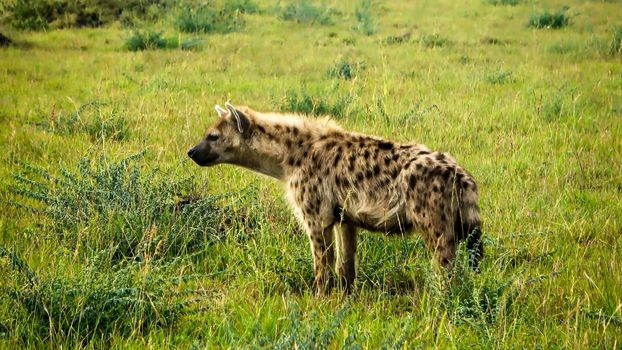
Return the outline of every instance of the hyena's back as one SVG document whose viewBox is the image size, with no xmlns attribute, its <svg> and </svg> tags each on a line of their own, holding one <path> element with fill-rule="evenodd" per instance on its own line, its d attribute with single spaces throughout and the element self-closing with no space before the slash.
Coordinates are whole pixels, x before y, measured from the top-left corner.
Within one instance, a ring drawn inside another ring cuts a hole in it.
<svg viewBox="0 0 622 350">
<path fill-rule="evenodd" d="M 306 177 L 311 185 L 309 197 L 303 202 L 319 214 L 321 210 L 331 210 L 336 221 L 354 224 L 371 230 L 392 233 L 406 233 L 414 230 L 422 233 L 427 244 L 437 252 L 440 264 L 446 265 L 453 260 L 457 243 L 466 239 L 468 248 L 475 253 L 474 257 L 481 258 L 483 251 L 479 239 L 480 218 L 478 204 L 477 186 L 472 177 L 447 154 L 431 151 L 423 145 L 411 144 L 403 145 L 373 137 L 355 134 L 345 133 L 325 137 L 312 145 L 302 161 L 301 177 Z M 316 191 L 321 198 L 311 198 Z"/>
</svg>

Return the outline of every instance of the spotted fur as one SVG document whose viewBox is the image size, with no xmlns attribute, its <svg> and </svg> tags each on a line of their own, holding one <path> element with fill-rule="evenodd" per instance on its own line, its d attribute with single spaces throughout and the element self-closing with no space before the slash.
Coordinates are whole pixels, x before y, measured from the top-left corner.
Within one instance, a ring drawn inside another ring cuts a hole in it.
<svg viewBox="0 0 622 350">
<path fill-rule="evenodd" d="M 330 286 L 333 274 L 337 273 L 343 286 L 348 293 L 354 284 L 357 228 L 402 235 L 415 231 L 421 233 L 427 245 L 434 253 L 439 264 L 448 268 L 455 258 L 457 244 L 464 240 L 472 254 L 474 266 L 484 253 L 479 234 L 481 225 L 478 203 L 477 185 L 473 178 L 447 154 L 433 151 L 422 145 L 413 143 L 403 144 L 368 135 L 346 131 L 327 118 L 316 119 L 292 114 L 260 113 L 246 107 L 237 108 L 227 103 L 227 109 L 216 107 L 221 117 L 210 129 L 203 140 L 187 154 L 200 165 L 209 166 L 220 163 L 236 164 L 281 180 L 285 183 L 288 198 L 298 219 L 308 234 L 314 261 L 315 281 L 318 293 L 323 294 Z M 335 246 L 339 254 L 335 258 Z"/>
</svg>

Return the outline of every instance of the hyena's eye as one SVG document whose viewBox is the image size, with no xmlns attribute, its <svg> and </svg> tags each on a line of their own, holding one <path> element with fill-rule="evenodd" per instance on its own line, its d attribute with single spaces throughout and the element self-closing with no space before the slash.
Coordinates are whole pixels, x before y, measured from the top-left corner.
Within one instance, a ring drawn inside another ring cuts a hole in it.
<svg viewBox="0 0 622 350">
<path fill-rule="evenodd" d="M 208 133 L 207 140 L 210 141 L 214 141 L 218 140 L 220 135 L 217 133 L 210 133 L 209 135 Z"/>
</svg>

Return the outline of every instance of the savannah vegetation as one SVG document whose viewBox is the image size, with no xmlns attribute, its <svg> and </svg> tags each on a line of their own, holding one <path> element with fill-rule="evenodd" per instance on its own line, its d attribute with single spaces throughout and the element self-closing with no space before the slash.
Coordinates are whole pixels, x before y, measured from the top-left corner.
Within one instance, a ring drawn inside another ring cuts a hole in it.
<svg viewBox="0 0 622 350">
<path fill-rule="evenodd" d="M 618 348 L 622 341 L 622 16 L 620 1 L 573 1 L 479 0 L 322 2 L 239 0 L 196 1 L 4 0 L 0 6 L 0 147 L 0 348 L 141 348 L 145 347 L 306 349 L 419 348 Z M 359 239 L 358 276 L 354 294 L 346 299 L 339 292 L 317 299 L 312 290 L 312 260 L 304 234 L 289 211 L 280 183 L 232 166 L 199 168 L 185 156 L 216 116 L 212 105 L 229 101 L 262 110 L 297 112 L 312 115 L 330 114 L 346 128 L 406 142 L 415 141 L 452 154 L 479 182 L 486 254 L 478 274 L 468 268 L 462 251 L 450 285 L 432 269 L 429 254 L 418 237 L 403 239 L 362 232 Z"/>
</svg>

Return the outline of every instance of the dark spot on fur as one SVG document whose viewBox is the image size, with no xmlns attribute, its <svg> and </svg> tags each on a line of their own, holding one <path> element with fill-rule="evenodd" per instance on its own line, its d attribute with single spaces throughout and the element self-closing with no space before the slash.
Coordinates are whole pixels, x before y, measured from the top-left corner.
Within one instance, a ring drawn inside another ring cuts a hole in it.
<svg viewBox="0 0 622 350">
<path fill-rule="evenodd" d="M 445 155 L 444 154 L 439 152 L 439 153 L 436 154 L 436 159 L 440 161 L 445 159 Z"/>
<path fill-rule="evenodd" d="M 418 153 L 418 155 L 426 155 L 430 154 L 430 152 L 425 150 L 420 150 Z"/>
<path fill-rule="evenodd" d="M 364 178 L 364 176 L 363 172 L 359 172 L 361 171 L 357 172 L 356 177 L 357 181 L 359 181 L 359 182 L 363 180 Z"/>
<path fill-rule="evenodd" d="M 369 150 L 367 149 L 366 148 L 363 155 L 365 159 L 366 157 L 366 159 L 369 158 L 370 154 Z"/>
<path fill-rule="evenodd" d="M 336 142 L 334 141 L 328 141 L 330 142 L 326 143 L 325 147 L 328 149 L 329 149 L 333 148 L 336 144 Z"/>
<path fill-rule="evenodd" d="M 391 159 L 390 157 L 386 157 L 385 156 L 384 161 L 385 166 L 387 166 L 391 163 Z"/>
<path fill-rule="evenodd" d="M 340 159 L 341 161 L 342 154 L 340 153 L 336 153 L 334 160 L 333 165 L 334 166 L 336 167 L 339 163 Z"/>
<path fill-rule="evenodd" d="M 290 139 L 286 139 L 285 142 L 287 148 L 291 148 L 292 144 L 292 141 Z"/>
<path fill-rule="evenodd" d="M 398 176 L 399 172 L 397 168 L 392 168 L 390 172 L 391 177 L 394 179 Z"/>
<path fill-rule="evenodd" d="M 373 170 L 374 176 L 378 176 L 380 173 L 380 166 L 377 164 L 375 164 L 373 168 Z"/>
<path fill-rule="evenodd" d="M 296 136 L 300 135 L 299 134 L 299 129 L 297 127 L 293 127 L 292 129 L 292 133 Z"/>
<path fill-rule="evenodd" d="M 335 184 L 337 187 L 341 187 L 342 181 L 341 177 L 339 175 L 335 175 Z"/>
<path fill-rule="evenodd" d="M 393 148 L 393 143 L 386 141 L 381 141 L 378 146 L 380 149 L 385 150 L 389 150 Z"/>
<path fill-rule="evenodd" d="M 295 163 L 295 159 L 293 157 L 289 157 L 288 160 L 288 162 L 289 166 L 293 166 Z"/>
<path fill-rule="evenodd" d="M 394 161 L 397 161 L 399 158 L 399 154 L 395 153 L 394 153 L 392 157 L 393 162 Z"/>
<path fill-rule="evenodd" d="M 423 165 L 421 163 L 417 163 L 416 166 L 416 170 L 420 171 L 422 169 Z"/>
<path fill-rule="evenodd" d="M 442 177 L 445 182 L 448 182 L 452 173 L 450 170 L 446 169 L 446 170 L 442 172 Z"/>
<path fill-rule="evenodd" d="M 257 130 L 261 132 L 261 133 L 265 133 L 266 132 L 265 128 L 261 125 L 256 125 Z"/>
<path fill-rule="evenodd" d="M 417 181 L 417 179 L 415 175 L 413 174 L 411 174 L 409 180 L 409 186 L 413 189 L 415 188 Z"/>
</svg>

